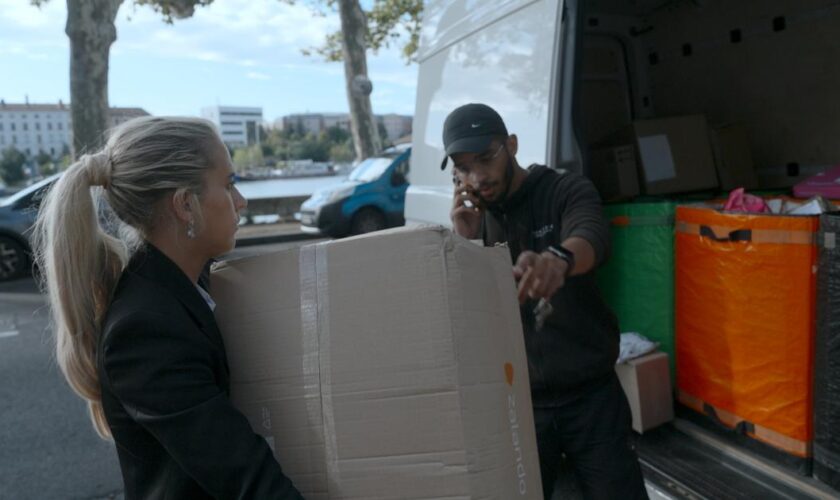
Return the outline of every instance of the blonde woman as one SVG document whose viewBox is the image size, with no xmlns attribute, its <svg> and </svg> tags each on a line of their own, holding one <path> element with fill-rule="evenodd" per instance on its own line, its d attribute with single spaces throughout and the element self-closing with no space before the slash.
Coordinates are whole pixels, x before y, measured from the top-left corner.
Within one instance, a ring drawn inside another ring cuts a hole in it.
<svg viewBox="0 0 840 500">
<path fill-rule="evenodd" d="M 273 457 L 268 446 L 229 401 L 229 375 L 223 343 L 214 319 L 212 298 L 197 283 L 207 261 L 232 249 L 240 211 L 247 204 L 235 187 L 230 156 L 211 123 L 200 119 L 144 117 L 127 122 L 114 131 L 103 150 L 83 157 L 66 171 L 45 199 L 36 227 L 36 257 L 46 284 L 53 313 L 57 359 L 66 378 L 75 391 L 87 401 L 96 432 L 115 441 L 125 485 L 125 498 L 266 498 L 297 499 L 302 498 Z M 103 196 L 127 230 L 123 240 L 108 235 L 100 225 L 93 194 Z"/>
</svg>

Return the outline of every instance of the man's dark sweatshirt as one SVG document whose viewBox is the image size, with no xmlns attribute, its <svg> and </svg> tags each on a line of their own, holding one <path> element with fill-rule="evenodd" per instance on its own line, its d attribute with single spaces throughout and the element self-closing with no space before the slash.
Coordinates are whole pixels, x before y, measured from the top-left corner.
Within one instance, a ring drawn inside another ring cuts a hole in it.
<svg viewBox="0 0 840 500">
<path fill-rule="evenodd" d="M 617 321 L 598 290 L 593 272 L 567 278 L 566 283 L 552 298 L 553 314 L 547 318 L 541 330 L 536 332 L 533 311 L 537 301 L 529 299 L 521 308 L 533 402 L 535 408 L 561 405 L 606 382 L 613 374 L 619 348 L 619 333 Z M 501 205 L 485 211 L 482 233 L 485 245 L 507 242 L 514 262 L 522 251 L 529 250 L 540 253 L 550 245 L 558 246 L 569 237 L 580 237 L 589 242 L 595 250 L 597 267 L 605 260 L 609 250 L 609 229 L 603 217 L 599 195 L 591 182 L 582 176 L 574 173 L 562 173 L 541 165 L 532 165 L 520 189 Z"/>
</svg>

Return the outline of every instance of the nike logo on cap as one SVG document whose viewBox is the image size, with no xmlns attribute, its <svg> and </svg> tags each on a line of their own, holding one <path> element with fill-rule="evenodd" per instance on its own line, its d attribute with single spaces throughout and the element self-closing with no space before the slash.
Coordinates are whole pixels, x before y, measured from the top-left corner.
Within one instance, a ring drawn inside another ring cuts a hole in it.
<svg viewBox="0 0 840 500">
<path fill-rule="evenodd" d="M 481 123 L 473 123 L 472 125 L 471 123 L 471 128 L 477 128 L 481 126 Z"/>
</svg>

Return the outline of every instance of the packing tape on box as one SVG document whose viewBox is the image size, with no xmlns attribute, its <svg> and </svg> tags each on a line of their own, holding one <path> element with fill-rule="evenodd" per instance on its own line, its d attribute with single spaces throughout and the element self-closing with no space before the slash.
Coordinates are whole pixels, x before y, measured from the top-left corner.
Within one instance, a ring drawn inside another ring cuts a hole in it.
<svg viewBox="0 0 840 500">
<path fill-rule="evenodd" d="M 678 399 L 681 403 L 706 416 L 723 426 L 784 451 L 803 458 L 812 456 L 812 442 L 799 440 L 768 428 L 749 421 L 731 412 L 710 404 L 678 388 L 677 393 Z"/>
<path fill-rule="evenodd" d="M 303 246 L 299 255 L 301 306 L 301 323 L 303 332 L 304 370 L 307 380 L 318 381 L 305 387 L 308 418 L 313 427 L 320 427 L 323 432 L 328 483 L 327 488 L 331 490 L 330 486 L 339 476 L 336 438 L 331 386 L 330 355 L 329 293 L 327 249 L 324 244 Z"/>
<path fill-rule="evenodd" d="M 780 244 L 814 245 L 816 241 L 815 233 L 809 231 L 742 228 L 716 225 L 703 225 L 679 220 L 676 224 L 676 232 L 696 235 L 720 242 L 736 242 Z"/>
<path fill-rule="evenodd" d="M 675 219 L 673 215 L 668 216 L 666 215 L 618 215 L 620 216 L 615 216 L 610 219 L 610 225 L 617 227 L 626 227 L 630 226 L 639 227 L 650 227 L 673 226 Z"/>
</svg>

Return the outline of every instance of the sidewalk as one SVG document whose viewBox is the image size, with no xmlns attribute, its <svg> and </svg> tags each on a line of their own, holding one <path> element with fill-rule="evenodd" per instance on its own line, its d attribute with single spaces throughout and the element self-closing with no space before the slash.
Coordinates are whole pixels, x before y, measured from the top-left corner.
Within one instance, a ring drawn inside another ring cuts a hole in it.
<svg viewBox="0 0 840 500">
<path fill-rule="evenodd" d="M 240 227 L 236 235 L 236 248 L 240 247 L 273 243 L 291 242 L 296 241 L 312 239 L 325 238 L 322 235 L 312 234 L 302 232 L 299 222 L 293 222 L 291 223 L 255 224 L 244 225 Z"/>
</svg>

